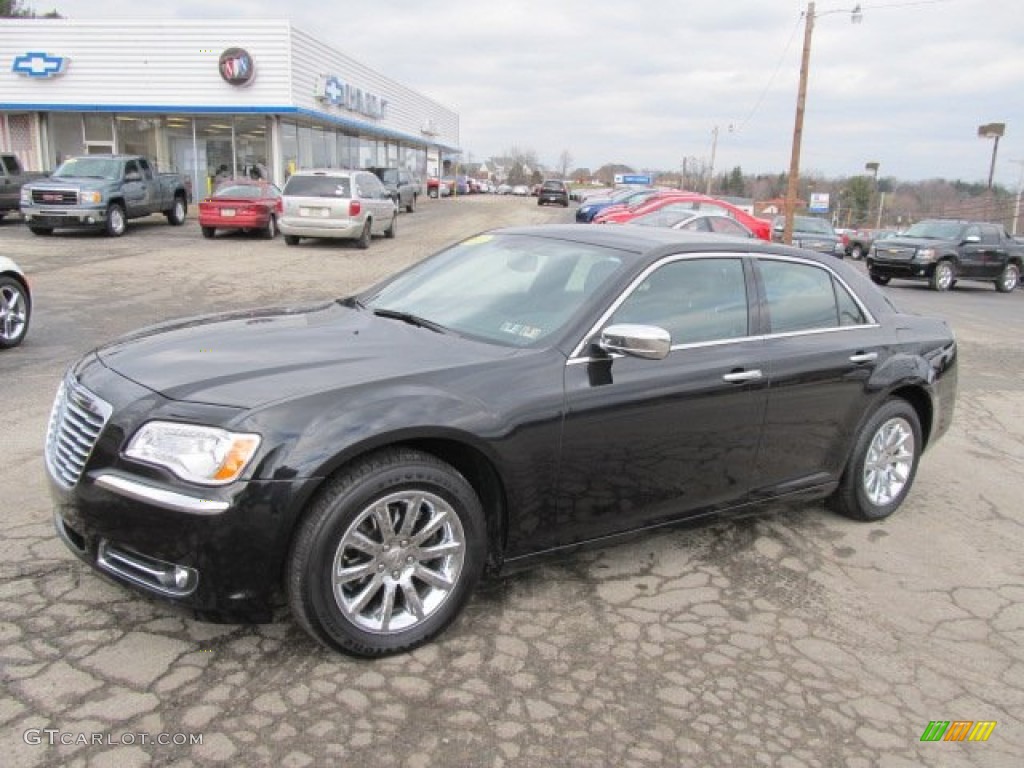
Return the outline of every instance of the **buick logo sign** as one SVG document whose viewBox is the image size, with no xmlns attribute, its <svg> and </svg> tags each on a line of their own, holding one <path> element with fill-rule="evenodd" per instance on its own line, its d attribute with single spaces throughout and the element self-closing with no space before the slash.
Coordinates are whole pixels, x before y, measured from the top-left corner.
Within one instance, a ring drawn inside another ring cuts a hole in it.
<svg viewBox="0 0 1024 768">
<path fill-rule="evenodd" d="M 234 47 L 226 50 L 220 55 L 219 64 L 219 71 L 222 78 L 232 86 L 246 86 L 253 80 L 255 72 L 253 59 L 247 51 L 241 48 Z"/>
</svg>

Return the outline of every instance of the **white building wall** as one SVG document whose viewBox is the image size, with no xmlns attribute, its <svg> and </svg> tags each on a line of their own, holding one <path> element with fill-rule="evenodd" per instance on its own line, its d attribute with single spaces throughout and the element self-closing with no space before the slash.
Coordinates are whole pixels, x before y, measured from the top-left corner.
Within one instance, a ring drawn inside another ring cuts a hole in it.
<svg viewBox="0 0 1024 768">
<path fill-rule="evenodd" d="M 91 105 L 146 108 L 165 111 L 193 107 L 234 109 L 240 107 L 285 107 L 291 103 L 289 24 L 283 21 L 172 21 L 4 20 L 0 27 L 0 109 L 11 110 L 23 105 L 39 110 L 42 105 L 87 108 Z M 257 75 L 246 87 L 231 86 L 220 77 L 218 69 L 219 56 L 227 47 L 244 47 L 253 57 Z M 35 51 L 71 58 L 65 73 L 55 78 L 30 78 L 10 71 L 14 58 Z"/>
</svg>

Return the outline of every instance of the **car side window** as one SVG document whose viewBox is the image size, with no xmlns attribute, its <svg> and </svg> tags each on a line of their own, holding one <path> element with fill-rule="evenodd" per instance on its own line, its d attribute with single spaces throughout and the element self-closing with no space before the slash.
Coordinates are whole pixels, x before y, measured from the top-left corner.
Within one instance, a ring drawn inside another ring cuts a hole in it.
<svg viewBox="0 0 1024 768">
<path fill-rule="evenodd" d="M 124 170 L 124 176 L 126 177 L 130 174 L 134 173 L 139 174 L 140 172 L 138 164 L 135 160 L 131 160 L 126 162 Z"/>
<path fill-rule="evenodd" d="M 964 240 L 965 239 L 973 236 L 981 238 L 981 232 L 980 228 L 976 225 L 971 225 L 966 228 L 963 233 Z"/>
<path fill-rule="evenodd" d="M 770 321 L 771 334 L 824 329 L 863 324 L 867 321 L 860 307 L 843 285 L 836 281 L 828 271 L 815 265 L 781 261 L 761 260 L 759 264 L 763 279 Z"/>
<path fill-rule="evenodd" d="M 1000 241 L 1000 231 L 998 227 L 990 225 L 981 225 L 981 243 L 988 245 L 997 245 Z"/>
<path fill-rule="evenodd" d="M 741 225 L 730 218 L 722 217 L 716 217 L 708 221 L 712 231 L 718 234 L 729 235 L 744 237 L 748 236 L 747 230 Z"/>
<path fill-rule="evenodd" d="M 674 344 L 688 344 L 746 337 L 748 333 L 748 305 L 742 262 L 740 258 L 699 258 L 674 261 L 658 268 L 639 284 L 611 316 L 610 323 L 631 323 L 656 326 L 668 331 Z"/>
<path fill-rule="evenodd" d="M 146 179 L 152 179 L 153 175 L 152 170 L 148 161 L 144 158 L 140 158 L 138 162 L 141 171 Z"/>
</svg>

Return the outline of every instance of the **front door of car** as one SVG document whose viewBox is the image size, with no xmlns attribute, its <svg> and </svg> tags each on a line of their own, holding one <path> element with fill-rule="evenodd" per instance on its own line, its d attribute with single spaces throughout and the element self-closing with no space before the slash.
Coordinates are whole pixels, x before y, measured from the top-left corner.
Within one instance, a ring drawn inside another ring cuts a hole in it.
<svg viewBox="0 0 1024 768">
<path fill-rule="evenodd" d="M 757 260 L 764 292 L 766 353 L 770 361 L 766 372 L 771 381 L 753 492 L 759 496 L 773 496 L 808 488 L 836 479 L 844 465 L 860 419 L 870 405 L 869 378 L 889 353 L 881 330 L 841 280 L 821 264 L 760 256 Z"/>
<path fill-rule="evenodd" d="M 621 355 L 611 360 L 589 346 L 566 366 L 566 412 L 563 435 L 556 524 L 549 527 L 547 546 L 566 545 L 692 514 L 705 508 L 730 505 L 746 497 L 759 439 L 766 396 L 762 339 L 750 337 L 746 271 L 741 256 L 669 259 L 640 277 L 598 329 L 621 323 L 655 325 L 671 332 L 673 348 L 666 358 L 657 361 Z"/>
<path fill-rule="evenodd" d="M 971 225 L 964 230 L 964 241 L 959 250 L 960 256 L 959 275 L 963 277 L 986 277 L 986 263 L 989 259 L 988 254 L 992 246 L 985 244 L 981 229 L 978 225 Z"/>
</svg>

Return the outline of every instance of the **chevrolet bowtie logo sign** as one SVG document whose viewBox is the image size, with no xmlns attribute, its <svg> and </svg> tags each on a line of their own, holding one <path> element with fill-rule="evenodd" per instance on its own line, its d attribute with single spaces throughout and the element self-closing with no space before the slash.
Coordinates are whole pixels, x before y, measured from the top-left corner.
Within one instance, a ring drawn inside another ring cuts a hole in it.
<svg viewBox="0 0 1024 768">
<path fill-rule="evenodd" d="M 29 77 L 38 78 L 46 78 L 58 76 L 64 73 L 70 60 L 66 57 L 55 56 L 42 52 L 30 52 L 14 58 L 12 68 L 13 72 Z"/>
</svg>

